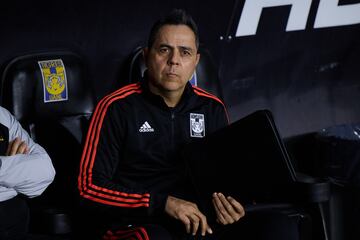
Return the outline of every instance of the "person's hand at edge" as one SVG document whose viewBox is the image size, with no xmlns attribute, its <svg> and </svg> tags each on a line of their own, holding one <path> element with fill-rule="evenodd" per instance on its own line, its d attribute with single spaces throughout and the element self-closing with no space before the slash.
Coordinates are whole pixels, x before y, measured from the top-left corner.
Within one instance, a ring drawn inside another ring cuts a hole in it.
<svg viewBox="0 0 360 240">
<path fill-rule="evenodd" d="M 19 138 L 17 136 L 13 141 L 9 142 L 9 144 L 6 153 L 7 156 L 12 156 L 18 154 L 27 154 L 29 151 L 29 149 L 26 143 Z"/>
</svg>

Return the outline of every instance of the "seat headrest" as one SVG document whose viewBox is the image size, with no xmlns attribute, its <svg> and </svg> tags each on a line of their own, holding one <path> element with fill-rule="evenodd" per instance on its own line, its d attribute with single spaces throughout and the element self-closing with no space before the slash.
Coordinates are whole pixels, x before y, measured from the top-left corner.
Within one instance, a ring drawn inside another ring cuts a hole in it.
<svg viewBox="0 0 360 240">
<path fill-rule="evenodd" d="M 21 121 L 33 118 L 48 118 L 46 117 L 58 118 L 71 115 L 91 114 L 94 106 L 94 99 L 87 74 L 87 70 L 82 58 L 77 54 L 68 51 L 64 52 L 55 52 L 32 54 L 14 58 L 6 67 L 2 77 L 1 100 L 1 104 L 8 109 Z"/>
</svg>

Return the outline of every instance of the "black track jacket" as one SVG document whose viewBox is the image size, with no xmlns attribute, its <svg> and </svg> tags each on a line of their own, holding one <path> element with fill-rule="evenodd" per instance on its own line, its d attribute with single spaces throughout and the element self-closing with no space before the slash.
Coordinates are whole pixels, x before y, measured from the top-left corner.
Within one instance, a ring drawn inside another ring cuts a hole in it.
<svg viewBox="0 0 360 240">
<path fill-rule="evenodd" d="M 179 152 L 183 145 L 207 135 L 228 124 L 228 118 L 224 104 L 215 96 L 208 93 L 203 90 L 188 83 L 179 104 L 173 108 L 169 108 L 160 96 L 155 95 L 149 91 L 146 80 L 138 83 L 128 85 L 103 98 L 97 105 L 92 117 L 86 139 L 79 172 L 78 187 L 82 197 L 88 199 L 90 204 L 102 209 L 108 214 L 121 218 L 132 219 L 141 217 L 142 219 L 151 218 L 164 212 L 165 203 L 168 195 L 177 196 L 177 188 L 183 167 Z"/>
</svg>

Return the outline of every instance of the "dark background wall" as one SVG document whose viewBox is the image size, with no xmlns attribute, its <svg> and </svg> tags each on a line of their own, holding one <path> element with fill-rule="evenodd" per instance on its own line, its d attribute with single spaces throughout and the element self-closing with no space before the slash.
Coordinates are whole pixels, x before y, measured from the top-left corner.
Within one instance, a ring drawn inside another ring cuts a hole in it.
<svg viewBox="0 0 360 240">
<path fill-rule="evenodd" d="M 321 28 L 313 28 L 320 0 L 313 0 L 311 6 L 305 29 L 296 31 L 285 31 L 291 7 L 289 5 L 264 9 L 255 35 L 235 37 L 236 29 L 246 0 L 211 1 L 171 0 L 143 1 L 139 0 L 125 1 L 96 1 L 74 0 L 50 1 L 25 1 L 15 0 L 3 2 L 0 11 L 0 74 L 4 69 L 6 63 L 14 57 L 35 52 L 65 49 L 73 50 L 84 56 L 89 68 L 89 84 L 94 85 L 98 99 L 117 88 L 126 78 L 126 61 L 133 49 L 140 45 L 145 45 L 150 27 L 154 21 L 174 7 L 183 8 L 190 12 L 199 26 L 201 43 L 210 50 L 218 67 L 223 93 L 232 121 L 236 120 L 257 109 L 266 108 L 272 110 L 281 133 L 285 137 L 318 130 L 324 127 L 344 123 L 360 122 L 360 24 Z M 360 1 L 339 1 L 343 5 L 359 5 Z"/>
</svg>

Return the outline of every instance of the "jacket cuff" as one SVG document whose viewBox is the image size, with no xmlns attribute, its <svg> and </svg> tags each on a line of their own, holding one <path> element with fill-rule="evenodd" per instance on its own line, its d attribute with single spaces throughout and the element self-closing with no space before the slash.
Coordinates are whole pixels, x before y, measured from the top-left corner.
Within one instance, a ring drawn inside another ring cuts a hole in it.
<svg viewBox="0 0 360 240">
<path fill-rule="evenodd" d="M 151 195 L 150 202 L 150 208 L 149 208 L 151 217 L 152 216 L 158 216 L 163 214 L 165 210 L 165 206 L 167 199 L 168 195 L 166 194 L 158 193 L 154 193 Z"/>
</svg>

